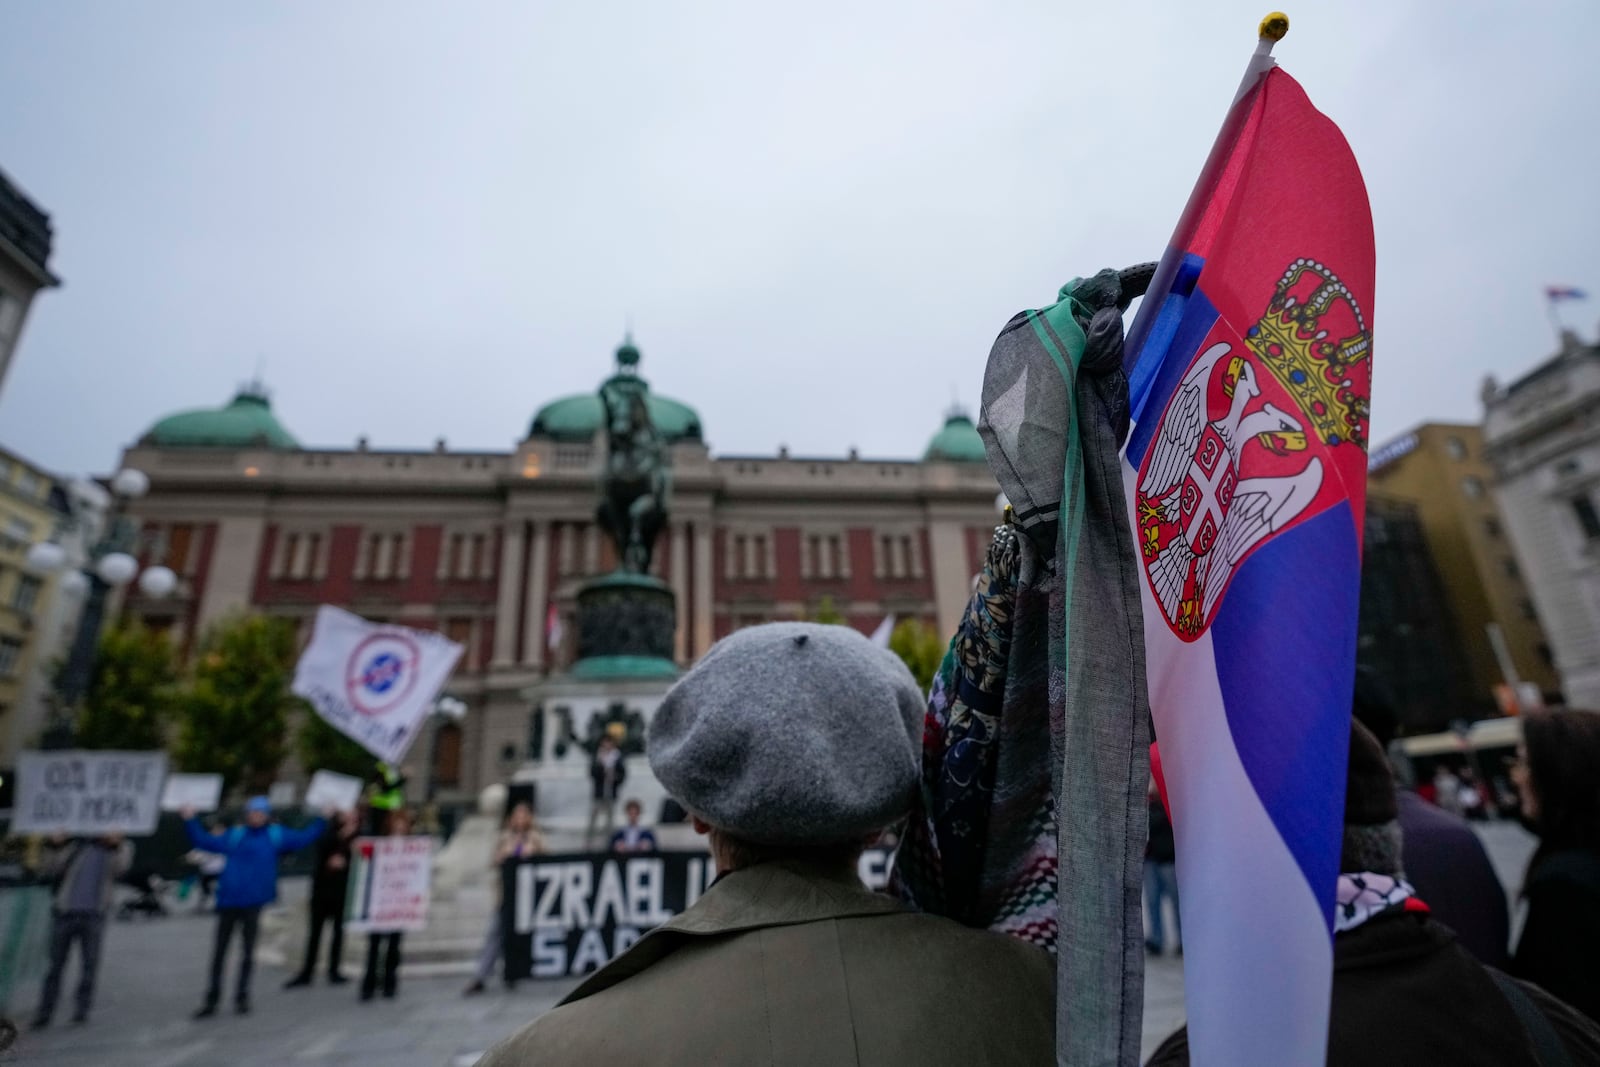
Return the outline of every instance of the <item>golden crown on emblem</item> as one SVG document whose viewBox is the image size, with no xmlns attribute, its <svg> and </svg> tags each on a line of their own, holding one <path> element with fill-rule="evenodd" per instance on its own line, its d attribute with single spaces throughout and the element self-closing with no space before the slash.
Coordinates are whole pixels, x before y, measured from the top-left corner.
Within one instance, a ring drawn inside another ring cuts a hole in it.
<svg viewBox="0 0 1600 1067">
<path fill-rule="evenodd" d="M 1369 397 L 1354 382 L 1350 370 L 1370 357 L 1371 334 L 1353 294 L 1329 268 L 1313 260 L 1302 258 L 1291 264 L 1280 280 L 1262 318 L 1247 331 L 1246 343 L 1294 400 L 1310 429 L 1328 446 L 1350 442 L 1365 450 L 1368 443 Z M 1338 305 L 1345 305 L 1353 318 L 1354 331 L 1342 337 L 1332 336 L 1324 320 Z M 1308 275 L 1315 282 L 1311 294 L 1303 299 L 1293 292 Z"/>
</svg>

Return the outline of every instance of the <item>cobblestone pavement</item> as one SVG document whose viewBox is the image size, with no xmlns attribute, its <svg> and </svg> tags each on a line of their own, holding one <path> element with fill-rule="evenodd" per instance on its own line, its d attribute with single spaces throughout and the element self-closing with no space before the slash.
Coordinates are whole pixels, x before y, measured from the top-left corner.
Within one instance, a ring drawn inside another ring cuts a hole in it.
<svg viewBox="0 0 1600 1067">
<path fill-rule="evenodd" d="M 308 990 L 281 991 L 286 972 L 279 966 L 257 965 L 253 1014 L 242 1019 L 226 1011 L 202 1023 L 188 1019 L 202 993 L 212 930 L 211 919 L 186 913 L 163 920 L 136 924 L 110 924 L 94 1016 L 89 1025 L 75 1028 L 62 1022 L 42 1033 L 24 1032 L 16 1048 L 0 1062 L 75 1067 L 115 1063 L 132 1067 L 183 1067 L 340 1064 L 355 1067 L 453 1067 L 472 1063 L 483 1050 L 552 1006 L 573 986 L 573 982 L 529 982 L 511 994 L 496 989 L 481 997 L 462 998 L 460 978 L 403 978 L 397 1000 L 359 1004 L 353 984 L 333 989 L 320 984 Z M 1168 956 L 1148 960 L 1143 1045 L 1146 1054 L 1184 1020 L 1182 960 Z M 1517 826 L 1501 823 L 1479 828 L 1509 893 L 1518 886 L 1533 840 Z M 12 1008 L 14 1018 L 30 1018 L 35 992 L 30 988 Z M 59 1017 L 68 1016 L 75 965 L 69 973 Z M 290 884 L 286 896 L 299 897 L 304 888 Z"/>
</svg>

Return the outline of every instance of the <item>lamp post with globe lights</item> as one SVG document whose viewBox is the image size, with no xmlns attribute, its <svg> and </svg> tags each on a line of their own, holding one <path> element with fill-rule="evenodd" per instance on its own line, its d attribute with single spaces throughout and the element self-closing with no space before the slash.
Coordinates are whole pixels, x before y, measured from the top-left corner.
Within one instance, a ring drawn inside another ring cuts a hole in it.
<svg viewBox="0 0 1600 1067">
<path fill-rule="evenodd" d="M 137 581 L 141 593 L 154 599 L 170 595 L 179 583 L 176 574 L 164 565 L 141 568 L 132 550 L 136 548 L 137 536 L 133 523 L 123 516 L 127 503 L 148 493 L 150 479 L 142 471 L 124 467 L 111 480 L 111 497 L 100 502 L 109 508 L 101 536 L 89 551 L 86 565 L 61 576 L 62 585 L 67 591 L 86 594 L 72 646 L 57 680 L 57 700 L 42 741 L 42 748 L 70 748 L 74 739 L 73 714 L 88 689 L 110 592 Z M 27 555 L 27 567 L 41 574 L 61 571 L 68 563 L 66 548 L 54 541 L 32 544 Z"/>
</svg>

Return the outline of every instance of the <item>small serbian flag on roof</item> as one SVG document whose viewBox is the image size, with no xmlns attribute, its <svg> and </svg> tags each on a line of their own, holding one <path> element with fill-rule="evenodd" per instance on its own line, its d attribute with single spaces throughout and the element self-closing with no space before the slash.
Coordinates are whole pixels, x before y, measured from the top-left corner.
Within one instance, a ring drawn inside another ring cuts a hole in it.
<svg viewBox="0 0 1600 1067">
<path fill-rule="evenodd" d="M 1332 968 L 1332 922 L 1339 863 L 1357 629 L 1372 352 L 1374 243 L 1369 203 L 1360 170 L 1339 127 L 1315 109 L 1298 83 L 1274 65 L 1264 38 L 1131 330 L 1127 358 L 1133 426 L 1125 451 L 1124 479 L 1140 561 L 1150 698 L 1174 828 L 1182 901 L 1189 1039 L 1194 1064 L 1321 1064 L 1326 1056 Z"/>
<path fill-rule="evenodd" d="M 1574 287 L 1554 286 L 1547 286 L 1545 292 L 1547 299 L 1552 303 L 1564 300 L 1579 300 L 1586 299 L 1587 295 L 1585 291 Z"/>
</svg>

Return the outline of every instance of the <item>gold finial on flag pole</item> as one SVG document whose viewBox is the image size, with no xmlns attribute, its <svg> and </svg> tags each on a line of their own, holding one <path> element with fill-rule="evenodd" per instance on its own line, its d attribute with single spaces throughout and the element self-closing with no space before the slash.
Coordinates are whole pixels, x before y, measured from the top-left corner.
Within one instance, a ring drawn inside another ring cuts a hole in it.
<svg viewBox="0 0 1600 1067">
<path fill-rule="evenodd" d="M 1263 18 L 1258 27 L 1258 38 L 1275 42 L 1281 40 L 1289 30 L 1289 19 L 1285 13 L 1276 11 L 1270 13 Z"/>
</svg>

